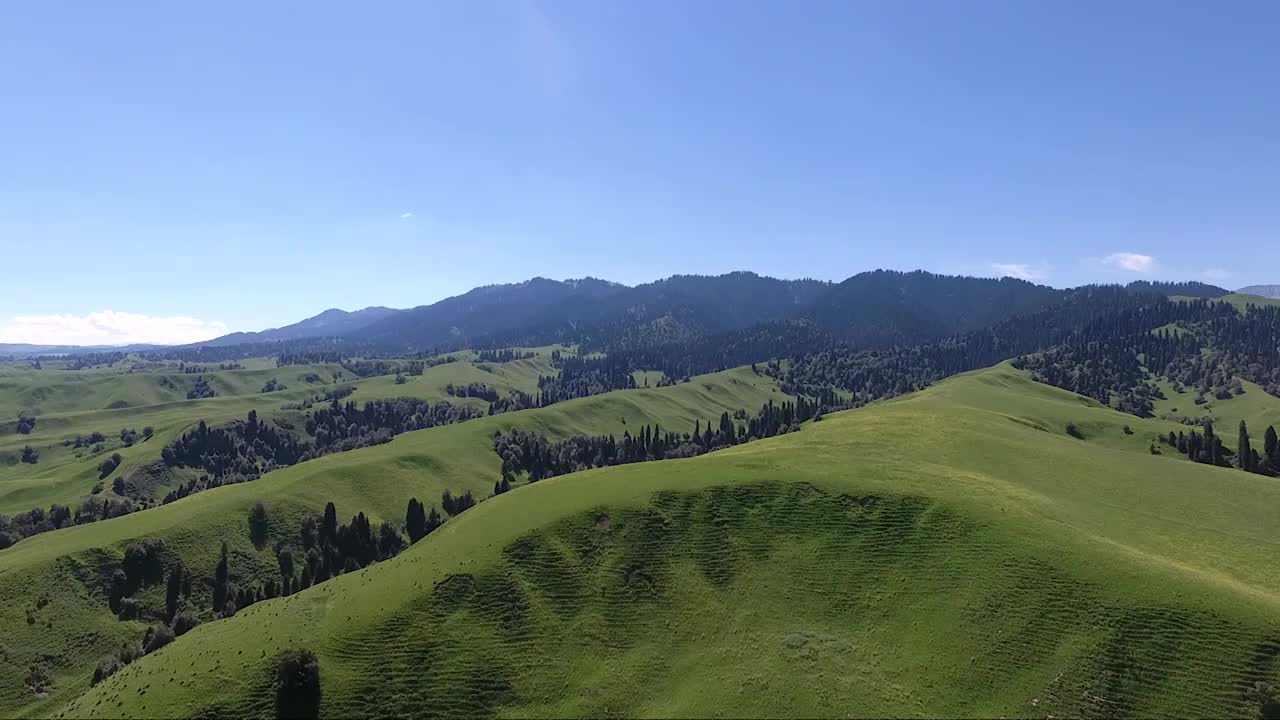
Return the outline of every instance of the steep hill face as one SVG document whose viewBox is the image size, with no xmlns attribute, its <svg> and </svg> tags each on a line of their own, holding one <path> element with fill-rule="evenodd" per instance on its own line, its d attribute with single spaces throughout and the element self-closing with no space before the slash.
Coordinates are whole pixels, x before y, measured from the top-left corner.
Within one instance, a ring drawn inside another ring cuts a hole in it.
<svg viewBox="0 0 1280 720">
<path fill-rule="evenodd" d="M 1280 285 L 1274 284 L 1268 285 L 1256 285 L 1244 287 L 1236 291 L 1238 294 L 1247 295 L 1253 295 L 1275 299 L 1280 299 Z"/>
</svg>

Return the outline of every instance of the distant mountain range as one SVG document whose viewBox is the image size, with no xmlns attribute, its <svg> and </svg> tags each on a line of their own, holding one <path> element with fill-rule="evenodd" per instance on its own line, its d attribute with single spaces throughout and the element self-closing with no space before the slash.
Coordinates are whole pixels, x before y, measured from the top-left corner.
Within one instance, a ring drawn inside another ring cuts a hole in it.
<svg viewBox="0 0 1280 720">
<path fill-rule="evenodd" d="M 1276 299 L 1280 299 L 1280 285 L 1276 284 L 1268 285 L 1254 285 L 1241 288 L 1236 291 L 1238 294 L 1253 295 Z"/>
<path fill-rule="evenodd" d="M 379 306 L 374 306 L 351 312 L 333 308 L 299 322 L 287 326 L 255 332 L 239 332 L 230 334 L 197 344 L 202 345 L 223 346 L 240 344 L 294 340 L 311 337 L 335 337 L 348 335 L 376 322 L 405 311 Z"/>
<path fill-rule="evenodd" d="M 204 356 L 271 354 L 283 351 L 282 344 L 319 344 L 345 354 L 388 352 L 430 352 L 471 346 L 540 345 L 555 342 L 583 343 L 593 347 L 634 348 L 703 339 L 778 322 L 798 324 L 833 341 L 872 347 L 919 343 L 981 328 L 1009 317 L 1033 312 L 1068 298 L 1072 292 L 1008 277 L 999 279 L 878 270 L 857 274 L 839 283 L 807 279 L 782 280 L 742 271 L 715 276 L 679 275 L 633 287 L 591 277 L 561 281 L 538 277 L 519 283 L 484 286 L 432 304 L 406 309 L 371 307 L 352 312 L 333 308 L 291 325 L 255 332 L 239 332 L 172 350 L 186 352 L 206 348 Z M 1135 283 L 1126 286 L 1130 291 L 1217 298 L 1230 291 L 1201 283 Z M 0 354 L 25 356 L 143 348 L 89 348 L 0 345 Z"/>
</svg>

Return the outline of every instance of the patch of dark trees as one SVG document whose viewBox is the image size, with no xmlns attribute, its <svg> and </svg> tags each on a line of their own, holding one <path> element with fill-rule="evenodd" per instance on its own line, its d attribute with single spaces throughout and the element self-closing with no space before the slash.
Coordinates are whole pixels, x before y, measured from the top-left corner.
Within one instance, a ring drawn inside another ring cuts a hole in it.
<svg viewBox="0 0 1280 720">
<path fill-rule="evenodd" d="M 496 389 L 483 383 L 472 382 L 465 385 L 456 385 L 452 383 L 447 384 L 445 388 L 446 392 L 451 396 L 458 397 L 473 397 L 482 399 L 495 404 L 499 399 L 499 394 Z"/>
<path fill-rule="evenodd" d="M 526 473 L 530 482 L 592 468 L 665 459 L 691 457 L 728 447 L 797 430 L 802 422 L 812 419 L 821 420 L 822 407 L 815 401 L 800 397 L 794 402 L 766 403 L 755 416 L 748 419 L 744 410 L 737 412 L 735 419 L 727 412 L 722 413 L 717 424 L 696 422 L 692 433 L 664 432 L 660 427 L 644 425 L 635 436 L 625 430 L 620 440 L 612 435 L 579 435 L 553 442 L 539 433 L 516 429 L 494 435 L 494 450 L 502 459 L 502 478 L 495 483 L 494 494 L 505 493 L 517 473 Z"/>
<path fill-rule="evenodd" d="M 132 499 L 115 495 L 96 494 L 81 501 L 79 508 L 73 513 L 70 507 L 54 503 L 47 509 L 37 508 L 8 517 L 0 515 L 0 550 L 6 549 L 26 537 L 63 528 L 126 515 L 144 507 Z"/>
<path fill-rule="evenodd" d="M 325 455 L 386 443 L 398 434 L 468 420 L 482 415 L 482 411 L 445 402 L 434 403 L 410 398 L 368 401 L 358 408 L 354 402 L 340 403 L 335 397 L 327 406 L 316 409 L 306 418 L 305 431 L 311 440 L 304 439 L 278 424 L 269 425 L 258 420 L 256 411 L 250 411 L 245 421 L 237 421 L 218 427 L 210 427 L 202 421 L 193 431 L 184 434 L 161 451 L 161 462 L 168 467 L 201 469 L 207 474 L 187 482 L 166 494 L 163 502 L 168 503 L 210 488 L 254 480 L 267 472 Z"/>
<path fill-rule="evenodd" d="M 358 377 L 364 378 L 398 373 L 419 376 L 425 371 L 426 363 L 420 360 L 345 359 L 341 362 L 341 366 Z"/>
<path fill-rule="evenodd" d="M 263 393 L 268 393 L 286 390 L 288 387 L 275 378 L 272 378 L 265 383 L 260 392 Z"/>
<path fill-rule="evenodd" d="M 537 354 L 532 351 L 518 351 L 513 349 L 508 348 L 504 349 L 482 349 L 477 352 L 477 362 L 501 363 L 534 358 Z"/>
<path fill-rule="evenodd" d="M 37 421 L 36 417 L 25 413 L 20 413 L 16 422 L 15 429 L 18 434 L 29 434 L 34 430 Z"/>
<path fill-rule="evenodd" d="M 197 377 L 193 387 L 186 394 L 187 399 L 199 399 L 215 397 L 216 393 L 208 384 L 203 375 Z"/>
<path fill-rule="evenodd" d="M 328 502 L 323 513 L 304 516 L 297 534 L 302 556 L 296 558 L 289 542 L 279 541 L 274 549 L 279 578 L 237 585 L 228 544 L 224 539 L 211 577 L 197 577 L 160 539 L 146 538 L 127 545 L 120 563 L 107 580 L 106 594 L 109 608 L 120 620 L 142 620 L 152 623 L 141 640 L 127 643 L 99 662 L 91 682 L 96 685 L 143 655 L 154 652 L 199 624 L 202 619 L 223 619 L 262 600 L 286 596 L 329 579 L 395 556 L 407 545 L 398 528 L 384 521 L 375 531 L 365 513 L 358 513 L 347 524 L 338 524 L 335 504 Z M 250 538 L 259 549 L 265 547 L 269 513 L 263 503 L 257 502 L 250 508 Z M 146 608 L 138 595 L 143 589 L 164 584 L 165 608 Z M 196 599 L 193 588 L 197 584 L 210 592 L 208 606 Z M 433 530 L 441 524 L 438 513 L 432 507 Z"/>
<path fill-rule="evenodd" d="M 1246 422 L 1241 420 L 1238 431 L 1237 450 L 1233 451 L 1223 445 L 1221 437 L 1215 433 L 1212 423 L 1204 422 L 1199 433 L 1193 429 L 1188 433 L 1180 431 L 1176 434 L 1172 431 L 1160 440 L 1192 461 L 1222 467 L 1233 467 L 1244 471 L 1273 477 L 1280 476 L 1280 446 L 1274 426 L 1269 426 L 1264 434 L 1263 447 L 1261 452 L 1253 447 Z"/>
</svg>

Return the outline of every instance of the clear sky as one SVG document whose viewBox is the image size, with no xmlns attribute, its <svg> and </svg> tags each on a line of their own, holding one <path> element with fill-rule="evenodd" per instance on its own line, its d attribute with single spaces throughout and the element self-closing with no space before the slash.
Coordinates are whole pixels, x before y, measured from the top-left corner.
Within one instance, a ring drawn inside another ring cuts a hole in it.
<svg viewBox="0 0 1280 720">
<path fill-rule="evenodd" d="M 736 0 L 304 2 L 87 2 L 76 0 L 5 0 L 0 12 L 0 342 L 179 340 L 286 324 L 329 308 L 422 305 L 487 283 L 592 275 L 631 284 L 671 275 L 747 269 L 782 277 L 840 278 L 878 267 L 989 275 L 1012 274 L 1059 286 L 1140 278 L 1209 280 L 1229 287 L 1280 280 L 1280 2 L 1085 2 L 946 0 L 743 2 Z"/>
</svg>

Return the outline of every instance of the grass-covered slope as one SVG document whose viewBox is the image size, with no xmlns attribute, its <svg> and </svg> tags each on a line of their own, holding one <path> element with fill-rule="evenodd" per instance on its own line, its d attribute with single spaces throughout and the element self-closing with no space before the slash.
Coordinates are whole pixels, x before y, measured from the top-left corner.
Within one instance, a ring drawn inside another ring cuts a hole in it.
<svg viewBox="0 0 1280 720">
<path fill-rule="evenodd" d="M 610 468 L 554 478 L 482 502 L 397 558 L 199 628 L 61 708 L 65 716 L 270 716 L 269 662 L 284 647 L 306 646 L 321 658 L 324 716 L 447 715 L 754 716 L 1240 716 L 1251 713 L 1245 690 L 1254 680 L 1280 680 L 1280 484 L 1268 478 L 1146 453 L 1148 440 L 1170 424 L 1131 418 L 1000 367 L 956 377 L 909 397 L 827 417 L 795 433 L 696 458 Z M 466 425 L 425 431 L 364 452 L 397 486 L 422 487 L 422 474 L 464 472 L 448 458 L 469 454 Z M 323 479 L 335 491 L 363 480 L 354 453 L 272 475 L 262 481 L 285 498 Z M 171 509 L 202 523 L 201 502 L 239 510 L 251 500 L 250 488 L 237 486 Z M 67 532 L 62 549 L 26 548 L 11 564 L 43 563 L 78 542 Z M 243 535 L 245 522 L 232 512 L 223 531 Z M 1090 438 L 1082 441 L 1062 432 L 1072 421 Z M 609 419 L 618 409 L 602 406 L 595 421 Z M 546 415 L 548 427 L 574 420 Z"/>
<path fill-rule="evenodd" d="M 325 457 L 268 474 L 257 481 L 210 490 L 173 503 L 120 518 L 38 535 L 0 552 L 0 716 L 50 714 L 87 688 L 95 663 L 123 642 L 140 639 L 145 624 L 117 621 L 107 608 L 104 586 L 128 542 L 145 537 L 163 538 L 169 550 L 200 577 L 211 576 L 221 540 L 229 540 L 235 557 L 233 576 L 241 584 L 273 576 L 276 562 L 270 549 L 258 550 L 248 541 L 247 512 L 258 499 L 270 508 L 272 540 L 296 541 L 301 516 L 334 501 L 344 521 L 360 510 L 378 520 L 404 521 L 406 503 L 412 495 L 434 505 L 445 488 L 458 492 L 469 489 L 485 498 L 500 474 L 500 461 L 492 447 L 493 432 L 519 426 L 559 437 L 577 434 L 617 433 L 655 423 L 672 430 L 691 431 L 696 420 L 706 422 L 740 408 L 753 412 L 770 399 L 784 400 L 773 381 L 744 368 L 695 378 L 691 382 L 659 389 L 620 391 L 561 403 L 546 408 L 499 415 L 402 435 L 387 444 Z M 49 699 L 35 699 L 21 680 L 34 657 L 48 657 L 56 679 Z M 154 596 L 143 598 L 144 604 L 164 601 Z M 413 387 L 419 379 L 396 388 Z"/>
<path fill-rule="evenodd" d="M 459 398 L 448 395 L 447 385 L 485 384 L 504 396 L 514 391 L 536 394 L 539 377 L 558 374 L 550 359 L 551 352 L 573 353 L 570 347 L 519 348 L 536 356 L 504 363 L 479 363 L 472 352 L 454 353 L 458 361 L 427 368 L 421 375 L 388 375 L 360 378 L 338 365 L 312 365 L 265 367 L 262 360 L 246 361 L 246 369 L 208 372 L 202 375 L 218 396 L 188 401 L 184 395 L 197 376 L 161 370 L 130 373 L 114 368 L 68 371 L 49 363 L 43 370 L 31 370 L 25 362 L 0 365 L 0 514 L 11 514 L 58 503 L 75 507 L 99 482 L 99 464 L 116 451 L 124 458 L 121 467 L 105 480 L 106 489 L 116 476 L 128 477 L 141 466 L 159 459 L 161 449 L 202 420 L 215 425 L 243 418 L 252 409 L 265 419 L 280 417 L 300 423 L 299 402 L 340 386 L 351 385 L 355 391 L 347 400 L 362 403 L 370 400 L 407 397 L 486 408 L 489 404 L 480 398 Z M 107 437 L 101 450 L 69 447 L 63 442 L 98 431 Z M 118 433 L 127 427 L 141 432 L 146 426 L 154 428 L 155 437 L 125 448 Z M 19 411 L 33 412 L 38 418 L 32 434 L 17 434 L 14 424 Z M 21 449 L 29 445 L 39 452 L 38 464 L 19 463 Z M 32 396 L 63 397 L 55 406 L 30 404 Z M 263 385 L 273 378 L 285 386 L 284 390 L 262 394 Z M 157 501 L 171 488 L 162 485 L 153 488 L 152 494 Z M 127 403 L 126 407 L 110 408 L 109 396 Z M 49 414 L 35 411 L 45 407 L 69 408 Z"/>
</svg>

